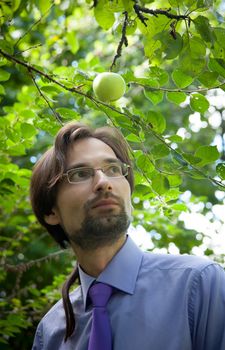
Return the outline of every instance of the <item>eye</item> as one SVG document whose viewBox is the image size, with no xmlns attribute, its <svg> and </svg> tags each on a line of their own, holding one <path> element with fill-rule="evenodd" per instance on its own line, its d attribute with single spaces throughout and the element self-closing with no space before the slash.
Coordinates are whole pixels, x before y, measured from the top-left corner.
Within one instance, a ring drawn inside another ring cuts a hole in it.
<svg viewBox="0 0 225 350">
<path fill-rule="evenodd" d="M 93 169 L 91 168 L 77 168 L 72 170 L 68 173 L 69 177 L 69 180 L 72 182 L 77 182 L 86 180 L 90 178 L 93 174 Z"/>
<path fill-rule="evenodd" d="M 106 175 L 109 176 L 113 176 L 111 177 L 117 176 L 121 176 L 122 174 L 122 168 L 120 164 L 112 164 L 108 166 L 105 170 Z"/>
</svg>

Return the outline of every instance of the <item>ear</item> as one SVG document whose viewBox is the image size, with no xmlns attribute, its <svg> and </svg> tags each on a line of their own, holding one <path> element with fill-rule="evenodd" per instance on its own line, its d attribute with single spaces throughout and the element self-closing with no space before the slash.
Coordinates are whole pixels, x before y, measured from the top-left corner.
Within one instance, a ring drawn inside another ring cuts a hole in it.
<svg viewBox="0 0 225 350">
<path fill-rule="evenodd" d="M 50 225 L 56 225 L 60 223 L 60 217 L 57 209 L 55 208 L 54 208 L 50 211 L 52 212 L 48 215 L 45 215 L 44 218 L 45 222 Z"/>
</svg>

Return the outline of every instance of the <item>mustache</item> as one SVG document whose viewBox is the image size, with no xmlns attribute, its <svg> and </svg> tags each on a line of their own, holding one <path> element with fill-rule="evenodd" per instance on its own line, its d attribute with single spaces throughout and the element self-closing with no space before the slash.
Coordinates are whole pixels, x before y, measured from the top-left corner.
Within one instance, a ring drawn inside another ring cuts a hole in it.
<svg viewBox="0 0 225 350">
<path fill-rule="evenodd" d="M 120 207 L 124 207 L 124 203 L 122 199 L 119 197 L 111 193 L 108 193 L 102 194 L 101 193 L 93 199 L 86 202 L 84 206 L 84 209 L 88 210 L 95 206 L 99 201 L 108 199 L 112 199 L 116 201 Z"/>
</svg>

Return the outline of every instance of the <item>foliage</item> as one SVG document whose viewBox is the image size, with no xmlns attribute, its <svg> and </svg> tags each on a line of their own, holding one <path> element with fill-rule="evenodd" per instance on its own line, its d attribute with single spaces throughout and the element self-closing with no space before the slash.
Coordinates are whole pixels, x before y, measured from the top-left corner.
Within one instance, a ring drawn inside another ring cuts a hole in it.
<svg viewBox="0 0 225 350">
<path fill-rule="evenodd" d="M 0 2 L 0 140 L 1 246 L 1 322 L 0 342 L 2 349 L 30 349 L 37 322 L 46 311 L 59 297 L 61 285 L 74 263 L 70 253 L 59 251 L 45 231 L 36 221 L 29 204 L 29 181 L 33 164 L 52 142 L 54 135 L 63 124 L 72 120 L 80 120 L 94 126 L 99 126 L 107 123 L 120 128 L 133 150 L 132 154 L 136 176 L 136 183 L 133 202 L 134 208 L 133 226 L 147 230 L 152 244 L 151 250 L 156 251 L 165 248 L 169 252 L 172 243 L 182 253 L 193 253 L 196 246 L 202 246 L 204 253 L 223 263 L 225 256 L 216 254 L 212 247 L 204 245 L 206 235 L 200 230 L 188 229 L 184 223 L 181 214 L 195 210 L 209 218 L 209 222 L 219 221 L 212 208 L 223 204 L 225 184 L 225 158 L 224 141 L 225 119 L 223 104 L 225 85 L 225 36 L 224 9 L 221 1 L 205 0 L 167 0 L 94 0 L 32 0 L 28 1 L 12 0 Z M 98 72 L 113 71 L 121 74 L 127 83 L 126 95 L 118 101 L 110 104 L 99 101 L 93 94 L 92 82 Z"/>
</svg>

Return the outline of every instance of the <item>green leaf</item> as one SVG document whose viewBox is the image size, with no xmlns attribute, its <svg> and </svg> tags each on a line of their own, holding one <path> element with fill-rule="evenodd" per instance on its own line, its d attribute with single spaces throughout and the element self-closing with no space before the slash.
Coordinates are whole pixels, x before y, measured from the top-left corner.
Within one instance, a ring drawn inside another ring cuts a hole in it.
<svg viewBox="0 0 225 350">
<path fill-rule="evenodd" d="M 133 35 L 135 32 L 137 28 L 137 22 L 134 20 L 130 21 L 129 20 L 126 30 L 126 35 Z"/>
<path fill-rule="evenodd" d="M 181 70 L 179 69 L 175 69 L 172 74 L 172 78 L 175 84 L 180 88 L 184 88 L 188 86 L 193 82 L 193 78 L 190 76 L 186 74 Z"/>
<path fill-rule="evenodd" d="M 183 44 L 183 49 L 179 57 L 180 69 L 186 74 L 195 78 L 196 76 L 197 75 L 201 73 L 206 66 L 206 62 L 207 62 L 205 58 L 206 54 L 206 46 L 203 40 L 198 37 L 191 37 L 185 34 L 184 33 Z"/>
<path fill-rule="evenodd" d="M 156 40 L 160 40 L 161 44 L 161 51 L 164 53 L 165 59 L 173 59 L 178 56 L 178 55 L 182 49 L 183 45 L 183 40 L 180 34 L 178 33 L 174 34 L 176 35 L 176 40 L 167 30 L 156 34 L 154 38 Z"/>
<path fill-rule="evenodd" d="M 187 160 L 186 162 L 182 155 L 175 150 L 174 150 L 170 153 L 172 154 L 172 158 L 175 162 L 176 163 L 177 163 L 183 166 L 187 166 L 188 165 Z"/>
<path fill-rule="evenodd" d="M 216 146 L 201 146 L 196 150 L 195 155 L 195 157 L 197 157 L 201 158 L 201 162 L 197 165 L 202 166 L 203 166 L 207 164 L 211 163 L 215 161 L 220 157 L 220 153 L 218 151 Z"/>
<path fill-rule="evenodd" d="M 22 123 L 20 127 L 21 128 L 21 132 L 24 139 L 28 138 L 33 137 L 37 132 L 36 128 L 32 125 L 28 123 Z"/>
<path fill-rule="evenodd" d="M 150 159 L 148 155 L 144 154 L 141 154 L 138 158 L 136 162 L 136 163 L 138 167 L 139 168 L 145 173 L 151 173 L 155 169 L 153 164 Z"/>
<path fill-rule="evenodd" d="M 216 27 L 217 28 L 213 28 L 213 31 L 220 46 L 220 47 L 225 48 L 225 30 L 224 28 Z"/>
<path fill-rule="evenodd" d="M 133 10 L 133 3 L 126 0 L 122 0 L 122 3 L 125 11 L 130 12 Z"/>
<path fill-rule="evenodd" d="M 203 16 L 198 16 L 197 18 L 193 20 L 195 26 L 197 31 L 201 36 L 204 41 L 209 42 L 213 42 L 214 37 L 213 39 L 212 29 L 209 22 L 209 19 Z"/>
<path fill-rule="evenodd" d="M 157 174 L 157 175 L 153 177 L 152 182 L 152 186 L 153 190 L 159 194 L 160 195 L 162 195 L 169 190 L 170 187 L 168 179 L 164 175 L 160 174 Z"/>
<path fill-rule="evenodd" d="M 175 187 L 171 188 L 164 194 L 164 199 L 168 202 L 173 201 L 178 199 L 180 194 L 181 194 L 179 190 L 179 188 Z"/>
<path fill-rule="evenodd" d="M 135 186 L 135 190 L 137 193 L 138 197 L 140 200 L 144 200 L 155 197 L 155 195 L 152 191 L 152 188 L 149 186 L 142 184 L 139 183 L 137 178 L 136 177 L 137 181 Z"/>
<path fill-rule="evenodd" d="M 6 66 L 7 64 L 7 59 L 2 56 L 0 56 L 0 66 Z"/>
<path fill-rule="evenodd" d="M 159 91 L 148 90 L 146 87 L 144 90 L 144 95 L 155 105 L 156 105 L 162 101 L 163 100 L 164 92 L 159 90 Z"/>
<path fill-rule="evenodd" d="M 105 3 L 105 1 L 104 0 L 100 0 L 97 2 L 97 6 L 95 6 L 94 11 L 95 18 L 98 23 L 102 28 L 106 30 L 110 29 L 113 25 L 115 20 L 114 13 L 110 11 L 110 2 Z"/>
<path fill-rule="evenodd" d="M 177 175 L 168 175 L 167 177 L 169 181 L 170 187 L 177 187 L 182 183 L 182 179 L 181 176 Z"/>
<path fill-rule="evenodd" d="M 30 110 L 26 109 L 20 112 L 20 116 L 24 117 L 24 118 L 28 120 L 32 119 L 30 120 L 35 120 L 37 118 L 37 114 L 33 111 L 29 109 Z"/>
<path fill-rule="evenodd" d="M 39 0 L 38 3 L 39 8 L 42 14 L 45 14 L 47 10 L 48 11 L 52 5 L 52 0 Z"/>
<path fill-rule="evenodd" d="M 10 73 L 0 68 L 0 81 L 7 81 L 9 79 L 10 75 Z"/>
<path fill-rule="evenodd" d="M 206 51 L 206 46 L 204 42 L 201 38 L 196 37 L 192 37 L 190 41 L 190 47 L 191 57 L 195 59 L 199 59 L 200 58 L 205 59 Z"/>
<path fill-rule="evenodd" d="M 3 86 L 1 84 L 0 86 L 0 95 L 5 95 L 5 90 Z"/>
<path fill-rule="evenodd" d="M 213 71 L 213 72 L 217 72 L 219 74 L 223 77 L 225 78 L 225 61 L 222 59 L 215 58 L 214 60 L 214 58 L 210 58 L 209 63 L 209 69 Z"/>
<path fill-rule="evenodd" d="M 68 67 L 58 66 L 59 67 L 55 68 L 53 72 L 54 74 L 64 78 L 66 81 L 66 79 L 71 80 L 74 78 L 75 72 L 75 68 L 71 66 L 72 67 Z"/>
<path fill-rule="evenodd" d="M 178 143 L 183 141 L 183 138 L 181 136 L 177 135 L 171 135 L 173 136 L 169 136 L 168 139 L 173 142 Z"/>
<path fill-rule="evenodd" d="M 175 7 L 175 8 L 179 6 L 179 0 L 168 0 L 169 4 L 173 7 Z"/>
<path fill-rule="evenodd" d="M 187 172 L 186 170 L 186 174 L 188 174 L 191 178 L 199 180 L 204 179 L 207 177 L 207 173 L 203 173 L 200 171 L 192 169 L 190 171 L 190 168 Z M 200 163 L 199 166 L 202 166 Z"/>
<path fill-rule="evenodd" d="M 62 92 L 62 88 L 61 90 L 60 88 L 53 85 L 48 85 L 46 86 L 42 86 L 40 89 L 42 92 L 52 94 L 50 95 L 55 95 L 60 93 Z"/>
<path fill-rule="evenodd" d="M 208 8 L 212 6 L 213 4 L 213 0 L 198 0 L 197 3 L 197 8 Z"/>
<path fill-rule="evenodd" d="M 176 104 L 179 105 L 186 100 L 187 96 L 184 92 L 167 92 L 166 95 L 167 100 Z"/>
<path fill-rule="evenodd" d="M 21 0 L 13 0 L 12 3 L 12 10 L 15 12 L 18 8 L 20 6 Z"/>
<path fill-rule="evenodd" d="M 1 39 L 0 40 L 0 48 L 1 50 L 6 52 L 10 54 L 13 54 L 13 44 L 5 40 Z"/>
<path fill-rule="evenodd" d="M 170 152 L 167 146 L 163 144 L 157 144 L 159 145 L 154 145 L 152 149 L 151 148 L 151 153 L 155 160 L 158 159 L 160 159 L 167 156 L 167 155 L 171 153 Z"/>
<path fill-rule="evenodd" d="M 135 32 L 137 28 L 137 24 L 136 20 L 132 20 L 128 21 L 128 23 L 126 27 L 126 35 L 133 35 Z M 114 27 L 119 34 L 122 35 L 122 32 L 123 24 L 120 20 Z"/>
<path fill-rule="evenodd" d="M 136 135 L 132 133 L 126 136 L 126 140 L 131 142 L 140 143 L 141 142 L 140 138 Z"/>
<path fill-rule="evenodd" d="M 186 211 L 184 212 L 188 211 L 187 205 L 183 203 L 175 203 L 171 205 L 171 209 L 178 211 Z"/>
<path fill-rule="evenodd" d="M 153 111 L 149 111 L 146 115 L 146 119 L 148 123 L 149 123 L 151 127 L 155 132 L 160 133 L 160 134 L 164 132 L 166 128 L 166 121 L 162 114 L 158 112 Z"/>
<path fill-rule="evenodd" d="M 219 177 L 223 180 L 225 180 L 225 163 L 219 163 L 218 165 L 217 163 L 216 170 L 216 171 Z"/>
<path fill-rule="evenodd" d="M 77 112 L 71 109 L 65 108 L 61 107 L 63 108 L 57 108 L 55 111 L 60 114 L 61 117 L 66 120 L 72 120 L 76 119 L 75 120 L 79 119 L 79 116 Z"/>
<path fill-rule="evenodd" d="M 161 44 L 160 40 L 156 40 L 155 37 L 156 34 L 166 30 L 168 28 L 169 30 L 169 23 L 168 19 L 164 16 L 158 16 L 157 18 L 153 16 L 149 17 L 148 18 L 148 27 L 146 28 L 139 20 L 138 23 L 138 27 L 144 36 L 143 44 L 144 44 L 145 55 L 151 59 L 152 62 L 152 59 L 153 55 L 159 53 L 161 58 L 162 53 L 161 48 Z"/>
<path fill-rule="evenodd" d="M 123 77 L 127 83 L 134 82 L 141 85 L 155 88 L 159 88 L 159 80 L 158 82 L 159 77 L 155 77 L 155 75 L 152 75 L 150 71 L 150 73 L 148 78 L 139 78 L 135 77 L 133 73 L 131 71 L 127 71 L 124 75 L 123 73 Z"/>
<path fill-rule="evenodd" d="M 206 72 L 203 72 L 199 77 L 198 75 L 198 79 L 201 83 L 203 85 L 207 87 L 212 87 L 214 86 L 216 82 L 218 77 L 218 73 L 216 72 L 204 71 Z"/>
<path fill-rule="evenodd" d="M 149 74 L 150 78 L 155 79 L 156 79 L 160 87 L 164 85 L 168 82 L 169 78 L 169 74 L 163 69 L 160 68 L 156 66 L 151 66 L 150 69 Z"/>
<path fill-rule="evenodd" d="M 76 34 L 75 32 L 71 31 L 72 32 L 67 32 L 66 37 L 67 42 L 72 53 L 74 54 L 78 51 L 79 47 L 79 43 L 77 39 Z"/>
<path fill-rule="evenodd" d="M 189 163 L 193 165 L 199 163 L 201 160 L 202 159 L 191 154 L 185 153 L 182 154 L 182 155 L 184 159 L 188 161 Z"/>
<path fill-rule="evenodd" d="M 191 95 L 190 100 L 190 105 L 193 111 L 200 112 L 198 113 L 203 113 L 207 111 L 209 107 L 209 103 L 205 96 L 202 96 L 204 95 L 197 93 L 195 93 Z"/>
<path fill-rule="evenodd" d="M 13 156 L 17 156 L 24 155 L 26 154 L 26 150 L 24 145 L 22 144 L 14 143 L 10 140 L 7 140 L 8 153 Z"/>
</svg>

